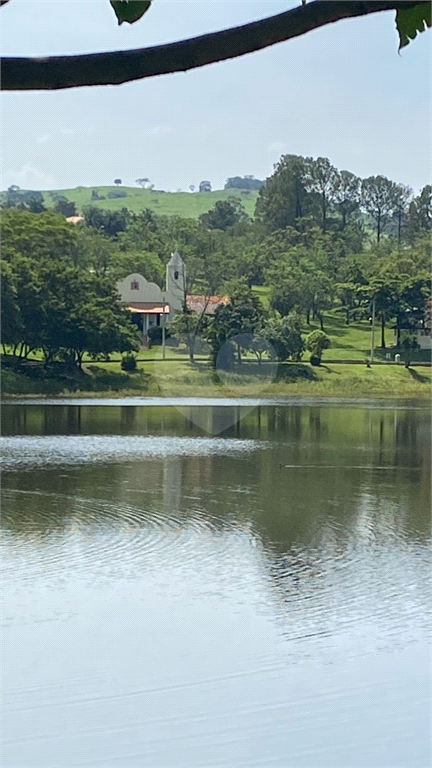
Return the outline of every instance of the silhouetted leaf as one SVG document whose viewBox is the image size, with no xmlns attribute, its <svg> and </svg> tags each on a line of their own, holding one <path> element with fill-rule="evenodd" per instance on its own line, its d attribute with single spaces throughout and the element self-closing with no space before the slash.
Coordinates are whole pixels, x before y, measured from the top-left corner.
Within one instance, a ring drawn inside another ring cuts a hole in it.
<svg viewBox="0 0 432 768">
<path fill-rule="evenodd" d="M 423 32 L 427 27 L 431 27 L 431 2 L 421 2 L 413 6 L 398 10 L 396 14 L 396 24 L 400 41 L 399 50 L 409 44 L 411 40 L 415 39 L 418 33 Z"/>
<path fill-rule="evenodd" d="M 151 0 L 110 0 L 112 6 L 118 19 L 118 24 L 120 25 L 124 22 L 133 23 L 141 18 L 149 8 L 151 4 Z"/>
</svg>

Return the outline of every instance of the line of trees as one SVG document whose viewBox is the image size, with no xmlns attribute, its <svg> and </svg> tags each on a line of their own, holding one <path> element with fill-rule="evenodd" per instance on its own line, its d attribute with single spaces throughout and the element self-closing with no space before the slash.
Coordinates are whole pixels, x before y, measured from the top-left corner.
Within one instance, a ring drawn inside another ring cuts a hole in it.
<svg viewBox="0 0 432 768">
<path fill-rule="evenodd" d="M 266 358 L 265 344 L 281 351 L 287 333 L 291 340 L 284 353 L 292 360 L 298 352 L 294 329 L 317 320 L 323 333 L 327 333 L 326 314 L 330 309 L 341 312 L 347 324 L 370 316 L 373 299 L 381 329 L 381 346 L 386 346 L 386 329 L 391 322 L 413 326 L 424 323 L 426 304 L 430 291 L 431 186 L 426 186 L 414 197 L 409 188 L 378 176 L 361 180 L 348 171 L 337 171 L 326 158 L 311 159 L 286 154 L 275 167 L 274 173 L 259 190 L 255 218 L 250 220 L 236 197 L 218 202 L 197 220 L 157 215 L 148 209 L 136 215 L 125 207 L 114 212 L 91 205 L 83 209 L 83 221 L 74 226 L 65 220 L 70 210 L 60 195 L 54 202 L 57 212 L 39 210 L 40 198 L 11 188 L 2 212 L 3 304 L 3 349 L 24 356 L 37 346 L 49 361 L 68 354 L 80 366 L 84 345 L 90 351 L 133 347 L 138 343 L 134 328 L 116 302 L 115 283 L 133 271 L 144 274 L 147 279 L 163 286 L 169 254 L 177 247 L 187 265 L 183 312 L 177 319 L 177 332 L 186 336 L 192 362 L 197 339 L 212 328 L 212 348 L 239 328 L 239 312 L 244 321 L 256 301 L 247 292 L 254 284 L 268 287 L 269 308 L 253 331 L 256 359 Z M 211 324 L 205 314 L 214 295 L 230 296 L 230 304 L 218 310 Z M 201 316 L 188 310 L 187 294 L 200 296 Z M 111 337 L 96 342 L 97 326 L 118 329 Z M 78 328 L 89 328 L 89 334 L 74 345 L 69 341 Z M 233 314 L 230 331 L 224 328 L 229 314 Z M 102 308 L 112 307 L 112 313 L 102 317 Z M 89 306 L 100 319 L 92 323 Z M 49 327 L 53 317 L 58 317 L 57 328 Z M 60 345 L 59 326 L 65 331 Z"/>
</svg>

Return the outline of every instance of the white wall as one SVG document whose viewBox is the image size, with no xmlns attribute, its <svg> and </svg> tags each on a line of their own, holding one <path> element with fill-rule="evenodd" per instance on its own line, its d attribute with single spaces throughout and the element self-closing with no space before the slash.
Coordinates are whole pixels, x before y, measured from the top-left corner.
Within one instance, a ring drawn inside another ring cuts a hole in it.
<svg viewBox="0 0 432 768">
<path fill-rule="evenodd" d="M 158 285 L 148 281 L 141 275 L 137 273 L 132 273 L 126 277 L 123 281 L 117 283 L 117 289 L 121 297 L 121 301 L 125 303 L 156 302 L 162 302 L 163 298 L 162 292 Z M 131 289 L 131 284 L 134 282 L 138 283 L 140 289 Z M 168 301 L 167 297 L 165 300 Z"/>
</svg>

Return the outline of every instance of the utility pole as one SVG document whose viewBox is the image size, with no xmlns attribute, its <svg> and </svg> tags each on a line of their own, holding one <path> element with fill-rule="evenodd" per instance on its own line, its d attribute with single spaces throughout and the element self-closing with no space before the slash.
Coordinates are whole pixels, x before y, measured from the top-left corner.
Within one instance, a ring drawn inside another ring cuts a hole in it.
<svg viewBox="0 0 432 768">
<path fill-rule="evenodd" d="M 374 358 L 375 340 L 375 297 L 374 295 L 372 302 L 372 316 L 371 339 L 371 351 L 370 358 L 372 364 Z"/>
<path fill-rule="evenodd" d="M 165 311 L 165 295 L 163 295 L 163 311 L 162 332 L 162 359 L 165 360 L 165 330 L 165 316 L 166 318 Z"/>
</svg>

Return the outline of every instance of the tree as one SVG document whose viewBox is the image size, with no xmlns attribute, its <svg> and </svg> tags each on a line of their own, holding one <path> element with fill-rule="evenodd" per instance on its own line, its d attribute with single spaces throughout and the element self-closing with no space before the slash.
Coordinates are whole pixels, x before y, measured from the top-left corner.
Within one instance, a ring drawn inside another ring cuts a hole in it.
<svg viewBox="0 0 432 768">
<path fill-rule="evenodd" d="M 200 182 L 199 187 L 199 191 L 202 192 L 211 192 L 211 182 L 207 180 L 204 180 Z"/>
<path fill-rule="evenodd" d="M 62 215 L 67 218 L 68 217 L 76 216 L 77 214 L 76 206 L 74 202 L 69 200 L 64 196 L 59 195 L 55 205 L 53 211 Z"/>
<path fill-rule="evenodd" d="M 361 190 L 361 204 L 363 208 L 374 220 L 376 225 L 377 243 L 380 243 L 381 235 L 385 228 L 397 209 L 398 201 L 398 191 L 397 184 L 383 176 L 379 175 L 370 177 L 362 181 Z"/>
<path fill-rule="evenodd" d="M 265 226 L 266 230 L 270 232 L 288 227 L 297 227 L 299 218 L 306 216 L 312 211 L 307 200 L 307 177 L 308 165 L 313 159 L 292 155 L 284 155 L 274 167 L 274 174 L 267 180 L 266 185 L 260 188 L 255 210 L 255 216 Z"/>
<path fill-rule="evenodd" d="M 16 253 L 38 260 L 47 257 L 54 259 L 65 258 L 75 263 L 77 256 L 77 230 L 67 222 L 63 216 L 47 211 L 37 214 L 33 214 L 28 211 L 15 208 L 10 208 L 3 211 L 2 216 L 2 254 L 4 259 L 9 260 L 9 253 Z"/>
<path fill-rule="evenodd" d="M 119 178 L 118 178 L 114 180 L 114 184 L 116 185 L 120 185 L 122 184 L 122 180 Z"/>
<path fill-rule="evenodd" d="M 203 226 L 209 229 L 219 229 L 225 231 L 246 217 L 245 212 L 241 205 L 235 205 L 229 201 L 217 201 L 212 209 L 200 216 L 200 221 Z"/>
<path fill-rule="evenodd" d="M 150 181 L 150 179 L 146 178 L 140 178 L 135 181 L 135 183 L 139 184 L 143 189 Z"/>
<path fill-rule="evenodd" d="M 409 211 L 407 227 L 409 241 L 412 243 L 423 234 L 429 233 L 432 228 L 432 189 L 431 185 L 426 185 L 421 191 L 418 196 L 414 197 L 409 206 Z"/>
<path fill-rule="evenodd" d="M 228 189 L 255 190 L 259 190 L 266 182 L 255 178 L 251 175 L 247 175 L 243 177 L 236 176 L 228 178 L 224 186 L 224 189 Z"/>
<path fill-rule="evenodd" d="M 337 170 L 330 162 L 327 158 L 319 157 L 315 160 L 310 159 L 307 164 L 306 173 L 306 178 L 307 190 L 318 194 L 320 199 L 322 222 L 322 228 L 325 232 L 327 224 L 327 217 L 329 206 L 336 201 L 336 194 L 339 184 L 339 175 Z"/>
<path fill-rule="evenodd" d="M 253 337 L 262 329 L 266 315 L 265 311 L 259 299 L 244 283 L 232 293 L 229 303 L 218 307 L 212 320 L 208 325 L 207 336 L 212 352 L 212 366 L 216 367 L 219 353 L 226 343 L 230 346 L 234 343 L 237 350 L 237 358 L 240 364 L 242 349 L 250 349 Z"/>
<path fill-rule="evenodd" d="M 26 190 L 22 190 L 16 185 L 12 185 L 7 191 L 4 204 L 6 208 L 13 207 L 18 207 L 23 210 L 26 210 L 32 213 L 40 213 L 46 210 L 43 193 L 39 191 Z"/>
<path fill-rule="evenodd" d="M 305 347 L 300 330 L 300 320 L 298 316 L 294 315 L 289 315 L 278 319 L 274 318 L 269 320 L 263 329 L 260 334 L 269 345 L 271 350 L 275 354 L 278 361 L 284 361 L 290 359 L 297 361 L 301 360 L 301 357 Z"/>
<path fill-rule="evenodd" d="M 394 214 L 397 224 L 397 234 L 398 246 L 401 247 L 402 232 L 402 228 L 406 223 L 408 208 L 408 203 L 412 193 L 412 189 L 408 186 L 401 184 L 397 184 L 395 192 L 395 203 Z"/>
<path fill-rule="evenodd" d="M 194 38 L 145 49 L 73 56 L 39 58 L 35 59 L 5 58 L 2 67 L 2 90 L 55 89 L 88 85 L 117 84 L 152 76 L 187 70 L 257 51 L 342 19 L 395 9 L 401 49 L 427 26 L 431 26 L 430 4 L 426 2 L 390 2 L 386 0 L 363 3 L 349 0 L 318 0 L 262 20 L 241 26 Z M 119 23 L 137 21 L 150 7 L 150 0 L 137 0 L 129 3 L 112 0 L 111 4 L 115 10 Z M 1 0 L 1 6 L 6 6 L 11 0 Z"/>
<path fill-rule="evenodd" d="M 360 192 L 361 180 L 351 172 L 343 170 L 339 172 L 339 182 L 337 187 L 334 192 L 334 200 L 336 208 L 339 212 L 342 218 L 342 225 L 345 229 L 350 217 L 359 210 L 360 202 Z"/>
<path fill-rule="evenodd" d="M 1 318 L 2 340 L 3 351 L 6 355 L 6 346 L 11 346 L 15 352 L 21 340 L 22 336 L 22 321 L 18 301 L 17 290 L 14 272 L 11 264 L 2 259 L 1 262 Z"/>
<path fill-rule="evenodd" d="M 81 224 L 77 229 L 77 252 L 78 256 L 77 261 L 78 265 L 98 276 L 102 277 L 108 274 L 116 274 L 116 268 L 119 258 L 119 251 L 117 243 L 102 230 L 97 230 L 85 224 Z"/>
<path fill-rule="evenodd" d="M 131 218 L 130 212 L 125 207 L 118 211 L 105 210 L 96 206 L 91 205 L 83 207 L 83 214 L 86 224 L 98 230 L 102 230 L 108 235 L 115 238 L 121 232 L 125 231 Z"/>
<path fill-rule="evenodd" d="M 309 334 L 306 339 L 306 349 L 311 352 L 311 363 L 314 365 L 320 365 L 323 351 L 331 346 L 331 339 L 326 334 L 319 330 L 316 330 Z"/>
</svg>

